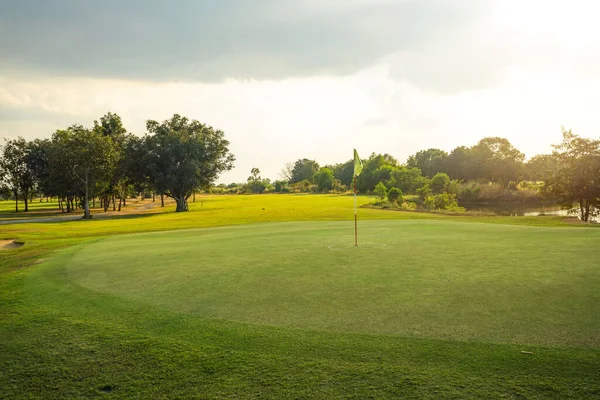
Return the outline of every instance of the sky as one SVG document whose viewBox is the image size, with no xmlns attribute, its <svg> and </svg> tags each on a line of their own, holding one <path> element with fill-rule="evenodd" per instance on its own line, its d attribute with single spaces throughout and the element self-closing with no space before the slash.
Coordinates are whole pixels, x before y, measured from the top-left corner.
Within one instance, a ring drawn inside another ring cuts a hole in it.
<svg viewBox="0 0 600 400">
<path fill-rule="evenodd" d="M 219 182 L 245 181 L 254 166 L 260 169 L 263 177 L 278 179 L 285 164 L 300 158 L 316 159 L 321 165 L 349 160 L 355 147 L 363 158 L 374 152 L 391 154 L 402 162 L 414 152 L 433 147 L 449 151 L 460 145 L 471 146 L 485 136 L 502 136 L 528 156 L 550 152 L 552 144 L 561 142 L 561 125 L 585 137 L 600 137 L 600 24 L 596 24 L 600 6 L 596 1 L 512 0 L 120 0 L 0 0 L 0 138 L 42 138 L 75 123 L 89 126 L 109 111 L 118 113 L 129 131 L 143 136 L 147 119 L 162 121 L 177 113 L 223 130 L 236 157 L 235 169 L 220 176 Z"/>
</svg>

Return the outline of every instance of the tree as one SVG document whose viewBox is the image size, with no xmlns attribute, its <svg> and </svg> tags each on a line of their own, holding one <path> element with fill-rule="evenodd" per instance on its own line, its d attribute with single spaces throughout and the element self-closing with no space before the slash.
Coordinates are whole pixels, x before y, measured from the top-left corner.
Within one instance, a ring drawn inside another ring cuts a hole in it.
<svg viewBox="0 0 600 400">
<path fill-rule="evenodd" d="M 386 199 L 387 195 L 387 189 L 383 182 L 379 182 L 375 187 L 373 191 L 376 197 L 379 202 L 383 202 Z"/>
<path fill-rule="evenodd" d="M 483 166 L 477 166 L 472 153 L 471 148 L 464 146 L 459 146 L 450 153 L 445 162 L 445 172 L 453 179 L 463 180 L 465 181 L 477 179 L 481 175 Z"/>
<path fill-rule="evenodd" d="M 113 143 L 109 137 L 103 136 L 97 131 L 84 128 L 80 125 L 74 125 L 64 130 L 59 130 L 53 136 L 53 151 L 50 158 L 51 163 L 58 162 L 61 167 L 66 166 L 67 170 L 63 172 L 71 175 L 69 182 L 76 182 L 80 189 L 79 193 L 82 197 L 84 210 L 84 219 L 92 218 L 89 207 L 89 199 L 99 192 L 106 189 L 110 182 L 111 177 L 118 160 L 118 156 Z"/>
<path fill-rule="evenodd" d="M 319 192 L 325 192 L 329 191 L 333 189 L 334 177 L 333 171 L 330 169 L 325 167 L 320 169 L 318 173 L 315 175 L 315 179 Z"/>
<path fill-rule="evenodd" d="M 445 168 L 444 164 L 448 156 L 446 152 L 440 149 L 430 148 L 430 149 L 417 152 L 415 155 L 409 157 L 406 164 L 410 168 L 419 168 L 424 176 L 429 177 L 433 177 L 438 172 L 442 172 Z"/>
<path fill-rule="evenodd" d="M 427 179 L 422 176 L 420 169 L 401 166 L 393 171 L 390 179 L 388 183 L 389 188 L 395 187 L 399 189 L 404 193 L 413 194 L 427 183 Z"/>
<path fill-rule="evenodd" d="M 100 135 L 110 138 L 113 144 L 116 153 L 117 161 L 113 169 L 113 174 L 110 178 L 103 197 L 104 211 L 108 209 L 111 197 L 113 204 L 113 210 L 116 210 L 115 197 L 118 192 L 120 198 L 119 205 L 119 212 L 128 180 L 125 171 L 125 143 L 127 139 L 127 132 L 122 123 L 120 116 L 109 111 L 107 114 L 100 118 L 100 122 L 95 120 L 93 130 Z"/>
<path fill-rule="evenodd" d="M 257 168 L 251 168 L 251 176 L 247 178 L 248 187 L 252 193 L 258 194 L 262 193 L 266 190 L 268 183 L 265 179 L 264 182 L 260 176 L 260 170 Z"/>
<path fill-rule="evenodd" d="M 523 162 L 526 156 L 513 146 L 507 139 L 498 137 L 489 137 L 481 140 L 471 149 L 472 155 L 475 161 L 484 172 L 482 177 L 490 181 L 499 183 L 506 187 L 511 182 L 520 181 L 523 175 Z"/>
<path fill-rule="evenodd" d="M 319 165 L 316 161 L 303 158 L 305 159 L 300 159 L 295 162 L 291 172 L 291 176 L 289 182 L 293 184 L 299 182 L 306 180 L 311 183 L 315 183 L 315 176 L 319 169 Z"/>
<path fill-rule="evenodd" d="M 547 179 L 551 177 L 554 173 L 558 167 L 558 160 L 556 156 L 552 154 L 540 154 L 542 155 L 537 155 L 531 158 L 524 166 L 526 178 L 533 181 L 538 181 Z"/>
<path fill-rule="evenodd" d="M 282 169 L 280 174 L 283 181 L 285 181 L 290 182 L 292 179 L 294 166 L 295 164 L 290 162 L 286 163 L 284 168 Z"/>
<path fill-rule="evenodd" d="M 28 143 L 29 152 L 27 158 L 27 165 L 32 174 L 36 186 L 40 192 L 46 195 L 52 194 L 52 183 L 50 179 L 50 175 L 49 166 L 50 162 L 49 158 L 50 148 L 52 144 L 50 140 L 46 139 L 44 140 L 36 139 L 33 141 Z"/>
<path fill-rule="evenodd" d="M 554 146 L 555 150 L 554 155 L 557 160 L 557 167 L 548 178 L 544 180 L 543 194 L 559 197 L 566 206 L 571 207 L 575 202 L 578 206 L 577 211 L 581 220 L 585 222 L 600 209 L 600 140 L 582 138 L 563 128 L 562 132 L 563 138 L 562 143 Z"/>
<path fill-rule="evenodd" d="M 402 196 L 403 194 L 401 190 L 397 188 L 394 187 L 389 190 L 387 194 L 388 198 L 389 201 L 393 203 L 401 203 L 403 200 Z"/>
<path fill-rule="evenodd" d="M 6 185 L 10 188 L 14 195 L 15 199 L 15 211 L 18 212 L 18 199 L 19 193 L 23 194 L 26 213 L 28 210 L 28 202 L 29 192 L 34 184 L 34 177 L 27 163 L 30 149 L 24 138 L 20 137 L 13 140 L 6 140 L 2 152 L 2 156 L 0 159 L 0 166 L 1 174 Z"/>
<path fill-rule="evenodd" d="M 450 180 L 449 176 L 445 173 L 438 173 L 430 180 L 429 185 L 434 195 L 440 194 L 446 192 L 446 188 L 450 185 Z"/>
<path fill-rule="evenodd" d="M 165 189 L 165 194 L 177 202 L 176 212 L 188 211 L 188 200 L 194 191 L 208 188 L 215 181 L 219 174 L 232 168 L 235 158 L 229 151 L 229 143 L 225 138 L 223 131 L 217 130 L 210 126 L 175 114 L 172 118 L 161 123 L 151 120 L 147 121 L 149 161 L 153 166 L 151 180 L 153 184 Z"/>
<path fill-rule="evenodd" d="M 359 191 L 364 193 L 373 191 L 377 183 L 390 176 L 392 170 L 398 166 L 397 160 L 388 154 L 378 154 L 372 153 L 370 157 L 364 163 L 363 170 L 357 180 L 357 184 Z"/>
</svg>

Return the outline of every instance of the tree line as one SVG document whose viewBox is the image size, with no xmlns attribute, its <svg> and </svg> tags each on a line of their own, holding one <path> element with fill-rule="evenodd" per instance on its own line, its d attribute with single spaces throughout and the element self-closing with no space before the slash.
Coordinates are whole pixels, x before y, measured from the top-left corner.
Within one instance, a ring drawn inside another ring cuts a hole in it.
<svg viewBox="0 0 600 400">
<path fill-rule="evenodd" d="M 176 211 L 187 211 L 188 200 L 194 192 L 210 188 L 220 173 L 232 169 L 235 158 L 229 151 L 229 143 L 225 138 L 223 131 L 176 114 L 171 119 L 160 122 L 148 120 L 146 124 L 147 131 L 142 138 L 127 131 L 118 115 L 110 112 L 88 127 L 74 125 L 54 132 L 51 138 L 28 141 L 20 137 L 12 140 L 6 140 L 0 151 L 0 190 L 14 198 L 17 213 L 19 199 L 24 200 L 24 211 L 29 211 L 28 203 L 35 195 L 55 197 L 59 199 L 59 205 L 64 212 L 71 212 L 78 207 L 84 209 L 84 218 L 90 218 L 90 203 L 98 199 L 105 211 L 112 205 L 114 210 L 126 205 L 127 194 L 133 192 L 144 194 L 145 189 L 172 198 L 176 201 Z"/>
<path fill-rule="evenodd" d="M 449 152 L 434 148 L 417 152 L 402 163 L 389 154 L 373 154 L 363 160 L 364 168 L 356 183 L 358 192 L 377 196 L 380 200 L 389 199 L 396 204 L 402 203 L 403 195 L 418 195 L 424 207 L 430 209 L 453 209 L 459 202 L 496 201 L 500 202 L 538 200 L 543 197 L 550 198 L 570 209 L 574 204 L 581 219 L 585 221 L 600 210 L 600 140 L 583 138 L 563 129 L 563 142 L 553 146 L 554 150 L 551 154 L 542 154 L 525 161 L 525 155 L 504 138 L 487 136 L 472 147 L 460 146 Z M 261 178 L 259 168 L 254 168 L 246 183 L 235 183 L 212 188 L 213 193 L 312 192 L 345 192 L 353 189 L 353 160 L 321 167 L 316 160 L 302 158 L 293 163 L 287 163 L 281 174 L 283 178 L 274 182 Z"/>
</svg>

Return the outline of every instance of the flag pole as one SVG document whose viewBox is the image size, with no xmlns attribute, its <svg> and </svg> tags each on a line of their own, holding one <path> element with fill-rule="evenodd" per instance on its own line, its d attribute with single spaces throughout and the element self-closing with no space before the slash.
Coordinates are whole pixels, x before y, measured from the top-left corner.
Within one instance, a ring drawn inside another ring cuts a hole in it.
<svg viewBox="0 0 600 400">
<path fill-rule="evenodd" d="M 355 246 L 358 246 L 357 239 L 357 207 L 356 188 L 356 176 L 354 176 L 354 208 L 355 236 Z"/>
</svg>

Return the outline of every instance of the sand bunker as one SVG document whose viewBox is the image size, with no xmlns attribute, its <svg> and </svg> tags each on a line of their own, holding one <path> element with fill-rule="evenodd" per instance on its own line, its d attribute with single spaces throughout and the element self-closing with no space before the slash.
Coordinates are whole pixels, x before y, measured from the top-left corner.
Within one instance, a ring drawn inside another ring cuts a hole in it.
<svg viewBox="0 0 600 400">
<path fill-rule="evenodd" d="M 25 243 L 12 240 L 0 240 L 0 250 L 6 250 L 18 248 L 24 245 L 24 244 Z"/>
</svg>

